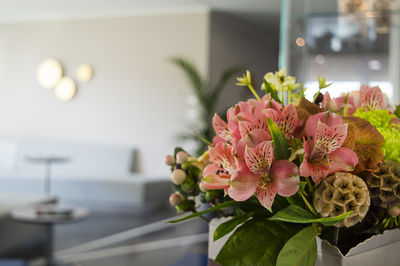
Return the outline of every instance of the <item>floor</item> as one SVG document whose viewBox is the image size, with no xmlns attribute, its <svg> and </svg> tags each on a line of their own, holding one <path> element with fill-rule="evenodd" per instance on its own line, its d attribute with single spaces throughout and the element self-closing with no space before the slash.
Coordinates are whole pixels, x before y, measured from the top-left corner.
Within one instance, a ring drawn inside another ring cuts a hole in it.
<svg viewBox="0 0 400 266">
<path fill-rule="evenodd" d="M 79 222 L 69 224 L 57 225 L 54 232 L 55 244 L 55 250 L 57 251 L 72 247 L 83 243 L 131 229 L 174 216 L 176 215 L 175 210 L 169 206 L 164 208 L 156 210 L 136 213 L 110 212 L 92 212 L 89 218 Z M 181 260 L 185 261 L 191 265 L 206 265 L 204 261 L 204 256 L 198 256 L 207 254 L 207 242 L 186 245 L 183 241 L 175 242 L 169 247 L 152 251 L 138 252 L 98 259 L 82 260 L 75 262 L 61 264 L 65 265 L 102 266 L 110 265 L 114 266 L 137 265 L 185 265 Z M 105 248 L 111 248 L 137 244 L 142 244 L 147 242 L 198 234 L 207 233 L 209 224 L 199 219 L 194 220 L 171 227 L 114 245 Z"/>
</svg>

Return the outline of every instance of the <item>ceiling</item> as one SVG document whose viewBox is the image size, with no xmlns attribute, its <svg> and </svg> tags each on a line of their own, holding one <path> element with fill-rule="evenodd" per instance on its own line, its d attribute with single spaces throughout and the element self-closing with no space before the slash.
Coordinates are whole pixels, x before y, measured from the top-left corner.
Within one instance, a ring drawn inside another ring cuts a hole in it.
<svg viewBox="0 0 400 266">
<path fill-rule="evenodd" d="M 261 30 L 269 32 L 276 31 L 279 23 L 280 0 L 34 0 L 0 0 L 0 23 L 6 23 L 47 20 L 54 19 L 83 18 L 117 16 L 123 16 L 137 14 L 148 14 L 166 12 L 186 12 L 192 10 L 196 10 L 207 9 L 231 16 L 237 19 L 245 22 Z"/>
</svg>

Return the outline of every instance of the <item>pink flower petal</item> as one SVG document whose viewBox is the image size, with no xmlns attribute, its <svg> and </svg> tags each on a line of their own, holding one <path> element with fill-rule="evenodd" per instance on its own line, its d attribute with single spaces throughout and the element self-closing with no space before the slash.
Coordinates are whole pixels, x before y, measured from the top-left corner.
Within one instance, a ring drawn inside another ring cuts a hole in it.
<svg viewBox="0 0 400 266">
<path fill-rule="evenodd" d="M 321 180 L 327 177 L 329 173 L 329 168 L 330 168 L 328 163 L 324 164 L 312 164 L 310 163 L 305 159 L 300 166 L 300 174 L 303 176 L 307 177 L 311 176 L 311 177 L 316 184 L 319 184 Z"/>
<path fill-rule="evenodd" d="M 256 195 L 261 205 L 268 209 L 271 209 L 274 201 L 275 196 L 277 192 L 277 191 L 276 187 L 274 183 L 270 183 L 264 188 L 262 188 L 258 187 L 256 191 Z"/>
<path fill-rule="evenodd" d="M 242 137 L 243 137 L 253 130 L 256 129 L 260 129 L 266 131 L 268 131 L 267 118 L 264 114 L 260 113 L 258 113 L 253 116 L 251 121 L 239 121 L 239 128 L 241 136 Z"/>
<path fill-rule="evenodd" d="M 292 135 L 298 122 L 297 112 L 296 109 L 293 104 L 288 104 L 282 111 L 280 115 L 279 122 L 278 124 L 283 133 L 285 134 L 286 138 L 290 138 Z"/>
<path fill-rule="evenodd" d="M 381 90 L 378 86 L 372 87 L 370 87 L 366 85 L 362 85 L 360 89 L 360 98 L 361 106 L 366 108 L 369 110 L 374 110 L 379 109 L 383 107 L 384 99 L 383 94 Z"/>
<path fill-rule="evenodd" d="M 268 174 L 272 163 L 273 157 L 273 148 L 272 141 L 264 141 L 256 146 L 256 148 L 252 148 L 247 146 L 245 152 L 245 160 L 248 167 L 253 173 L 259 175 Z"/>
<path fill-rule="evenodd" d="M 328 174 L 332 174 L 336 172 L 343 171 L 352 171 L 358 163 L 358 158 L 356 154 L 350 149 L 345 147 L 340 147 L 340 148 L 330 154 L 329 157 L 331 164 Z"/>
<path fill-rule="evenodd" d="M 322 107 L 326 110 L 332 110 L 328 107 L 330 107 L 329 105 L 331 104 L 332 100 L 330 96 L 329 92 L 326 92 L 324 95 L 323 99 L 321 103 Z"/>
<path fill-rule="evenodd" d="M 279 116 L 278 112 L 273 109 L 269 108 L 267 109 L 263 109 L 262 112 L 267 118 L 269 118 L 275 122 L 277 122 L 279 120 Z"/>
<path fill-rule="evenodd" d="M 229 130 L 228 125 L 225 121 L 218 116 L 218 114 L 214 114 L 212 121 L 212 124 L 215 131 L 217 135 L 225 139 L 225 140 L 229 140 L 233 137 L 232 136 Z"/>
<path fill-rule="evenodd" d="M 329 127 L 335 126 L 338 125 L 343 124 L 342 118 L 338 115 L 334 113 L 330 112 L 323 112 L 310 116 L 311 117 L 307 120 L 306 127 L 306 134 L 308 138 L 313 137 L 316 131 L 318 125 L 318 121 L 320 121 L 327 125 Z"/>
<path fill-rule="evenodd" d="M 203 175 L 204 177 L 202 180 L 203 185 L 208 189 L 223 189 L 229 187 L 230 178 L 226 177 L 226 178 L 220 176 L 215 173 L 218 169 L 216 166 L 211 164 L 212 165 L 208 165 L 203 171 Z"/>
<path fill-rule="evenodd" d="M 311 151 L 311 155 L 309 157 L 309 161 L 311 162 L 323 160 L 327 155 L 342 146 L 347 136 L 347 124 L 343 124 L 331 127 L 330 128 L 325 124 L 319 121 L 316 131 L 314 141 L 314 147 Z"/>
<path fill-rule="evenodd" d="M 217 135 L 213 138 L 211 145 L 211 147 L 215 147 L 218 143 L 225 143 L 226 141 L 225 139 Z"/>
<path fill-rule="evenodd" d="M 221 143 L 217 143 L 215 147 L 211 148 L 210 148 L 209 152 L 210 160 L 215 165 L 218 167 L 222 168 L 231 172 L 235 171 L 237 168 L 237 164 L 236 160 L 234 156 L 234 147 L 228 144 L 219 142 Z"/>
<path fill-rule="evenodd" d="M 270 141 L 271 137 L 269 131 L 262 130 L 258 129 L 255 129 L 242 138 L 240 140 L 236 146 L 238 159 L 243 161 L 245 160 L 244 155 L 245 150 L 246 146 L 250 147 L 252 148 L 256 146 L 260 143 L 264 141 Z"/>
<path fill-rule="evenodd" d="M 231 179 L 230 186 L 228 189 L 228 195 L 233 199 L 236 201 L 244 201 L 248 199 L 253 196 L 256 190 L 258 179 L 259 178 L 251 174 L 239 171 L 233 175 Z"/>
<path fill-rule="evenodd" d="M 271 178 L 273 179 L 276 184 L 277 188 L 277 192 L 282 196 L 287 197 L 294 195 L 298 191 L 300 182 L 298 167 L 293 163 L 287 160 L 281 160 L 273 162 L 270 174 Z"/>
</svg>

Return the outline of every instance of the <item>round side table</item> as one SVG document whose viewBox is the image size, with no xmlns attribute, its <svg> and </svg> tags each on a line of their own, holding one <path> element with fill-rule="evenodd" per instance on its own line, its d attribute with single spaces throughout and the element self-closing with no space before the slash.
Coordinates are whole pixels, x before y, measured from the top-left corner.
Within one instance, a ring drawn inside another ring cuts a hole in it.
<svg viewBox="0 0 400 266">
<path fill-rule="evenodd" d="M 55 259 L 53 255 L 53 228 L 55 224 L 60 224 L 74 222 L 84 219 L 89 216 L 89 212 L 86 208 L 78 207 L 67 207 L 71 210 L 71 214 L 67 216 L 48 214 L 44 215 L 37 212 L 38 208 L 36 207 L 29 207 L 31 208 L 17 209 L 13 210 L 9 213 L 14 220 L 21 222 L 40 225 L 44 225 L 46 229 L 47 238 L 46 247 L 46 257 L 47 265 L 56 265 Z"/>
</svg>

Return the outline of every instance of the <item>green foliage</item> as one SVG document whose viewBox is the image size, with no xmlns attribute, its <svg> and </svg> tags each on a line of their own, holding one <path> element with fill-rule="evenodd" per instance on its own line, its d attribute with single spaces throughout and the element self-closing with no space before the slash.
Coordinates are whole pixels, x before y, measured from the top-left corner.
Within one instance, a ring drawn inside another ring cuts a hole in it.
<svg viewBox="0 0 400 266">
<path fill-rule="evenodd" d="M 268 117 L 267 122 L 271 135 L 273 141 L 274 155 L 275 160 L 289 159 L 290 155 L 289 145 L 285 136 L 279 128 L 276 124 L 274 124 L 276 123 L 269 118 Z"/>
<path fill-rule="evenodd" d="M 303 227 L 293 224 L 276 223 L 263 219 L 256 219 L 256 218 L 248 221 L 238 228 L 231 236 L 221 250 L 216 259 L 216 261 L 222 265 L 237 266 L 241 266 L 276 265 L 277 258 L 280 251 L 287 241 Z"/>
<path fill-rule="evenodd" d="M 397 117 L 400 117 L 400 105 L 397 105 L 395 110 L 394 113 Z"/>
<path fill-rule="evenodd" d="M 273 99 L 279 103 L 281 103 L 281 100 L 280 100 L 276 90 L 272 88 L 272 87 L 269 82 L 267 82 L 264 78 L 264 86 L 266 94 L 270 94 L 272 98 Z"/>
<path fill-rule="evenodd" d="M 321 223 L 326 226 L 330 226 L 342 220 L 352 213 L 352 211 L 343 214 L 335 217 L 331 217 L 323 218 L 316 216 L 304 209 L 296 205 L 289 205 L 289 206 L 273 215 L 272 217 L 268 218 L 268 220 L 275 221 L 279 221 L 304 224 L 305 223 Z"/>
<path fill-rule="evenodd" d="M 242 215 L 236 216 L 233 218 L 219 225 L 215 231 L 213 236 L 214 240 L 215 241 L 230 233 L 232 231 L 239 225 L 247 221 L 254 213 L 252 212 L 248 213 L 246 213 Z"/>
<path fill-rule="evenodd" d="M 229 68 L 223 72 L 216 84 L 213 87 L 208 80 L 202 76 L 196 67 L 189 61 L 183 58 L 178 57 L 170 58 L 170 62 L 180 68 L 186 75 L 193 91 L 199 102 L 201 107 L 201 117 L 202 123 L 197 123 L 202 125 L 201 127 L 194 125 L 190 125 L 195 134 L 186 134 L 181 136 L 182 139 L 192 139 L 196 140 L 198 144 L 197 155 L 203 154 L 208 141 L 212 140 L 214 133 L 211 121 L 214 114 L 216 112 L 217 102 L 222 91 L 229 80 L 233 78 L 236 74 L 242 70 L 242 68 L 236 67 Z M 203 138 L 198 138 L 199 135 Z"/>
<path fill-rule="evenodd" d="M 210 208 L 203 211 L 194 213 L 189 215 L 182 218 L 176 219 L 177 220 L 168 221 L 168 223 L 177 223 L 186 220 L 196 217 L 200 216 L 207 213 L 222 209 L 223 208 L 232 207 L 236 205 L 237 203 L 236 201 L 230 200 L 232 201 L 227 201 L 225 202 Z"/>
<path fill-rule="evenodd" d="M 319 91 L 332 85 L 334 83 L 331 83 L 327 84 L 326 81 L 326 77 L 323 77 L 319 76 L 318 79 L 319 87 Z"/>
<path fill-rule="evenodd" d="M 280 252 L 278 256 L 277 262 L 276 266 L 285 266 L 289 265 L 294 266 L 314 266 L 316 261 L 317 253 L 317 249 L 316 238 L 319 233 L 317 229 L 312 226 L 310 226 L 303 229 L 292 237 L 285 245 Z"/>
</svg>

